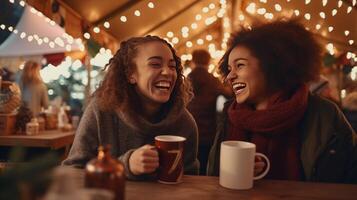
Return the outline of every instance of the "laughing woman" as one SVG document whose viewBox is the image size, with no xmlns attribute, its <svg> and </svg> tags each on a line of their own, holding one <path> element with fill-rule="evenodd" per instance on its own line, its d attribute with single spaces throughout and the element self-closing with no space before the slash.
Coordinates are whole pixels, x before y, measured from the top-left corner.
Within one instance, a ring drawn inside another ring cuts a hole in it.
<svg viewBox="0 0 357 200">
<path fill-rule="evenodd" d="M 191 95 L 190 89 L 183 77 L 181 63 L 174 49 L 164 40 L 155 36 L 147 36 L 145 37 L 135 37 L 121 43 L 120 48 L 109 63 L 107 73 L 102 83 L 95 93 L 83 116 L 78 128 L 74 142 L 68 157 L 62 164 L 80 167 L 84 167 L 87 162 L 96 156 L 98 145 L 111 144 L 111 154 L 122 161 L 125 167 L 126 176 L 130 179 L 141 179 L 150 178 L 152 173 L 158 168 L 158 152 L 153 147 L 154 137 L 161 134 L 169 134 L 181 136 L 186 138 L 185 147 L 184 165 L 185 173 L 190 174 L 198 174 L 197 149 L 197 139 L 198 135 L 196 123 L 185 107 Z"/>
<path fill-rule="evenodd" d="M 272 179 L 295 180 L 330 182 L 357 182 L 357 158 L 356 135 L 337 106 L 328 100 L 309 93 L 307 83 L 318 77 L 321 64 L 321 48 L 311 33 L 295 20 L 288 21 L 278 21 L 256 27 L 250 30 L 241 30 L 232 38 L 230 47 L 222 59 L 220 65 L 220 71 L 232 87 L 235 93 L 234 101 L 227 103 L 224 111 L 225 117 L 217 133 L 214 144 L 211 150 L 208 167 L 208 175 L 219 175 L 219 159 L 221 142 L 227 140 L 240 140 L 249 141 L 256 144 L 257 151 L 267 155 L 271 164 L 270 171 L 266 177 Z M 256 175 L 263 170 L 265 164 L 257 159 L 255 166 Z"/>
</svg>

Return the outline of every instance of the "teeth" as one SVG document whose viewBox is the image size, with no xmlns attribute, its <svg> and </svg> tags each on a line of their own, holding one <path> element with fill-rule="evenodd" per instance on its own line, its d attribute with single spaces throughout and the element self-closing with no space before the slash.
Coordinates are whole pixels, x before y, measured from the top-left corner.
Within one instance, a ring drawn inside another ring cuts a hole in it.
<svg viewBox="0 0 357 200">
<path fill-rule="evenodd" d="M 161 81 L 157 83 L 156 86 L 159 87 L 170 87 L 170 83 L 165 81 Z"/>
<path fill-rule="evenodd" d="M 243 88 L 247 85 L 244 83 L 234 83 L 233 85 L 233 89 L 242 88 Z"/>
</svg>

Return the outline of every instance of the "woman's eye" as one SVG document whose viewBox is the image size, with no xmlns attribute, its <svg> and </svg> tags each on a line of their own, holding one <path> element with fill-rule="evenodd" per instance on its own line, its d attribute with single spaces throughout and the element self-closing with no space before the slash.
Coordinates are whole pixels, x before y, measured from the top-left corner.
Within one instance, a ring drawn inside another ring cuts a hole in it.
<svg viewBox="0 0 357 200">
<path fill-rule="evenodd" d="M 240 68 L 244 66 L 244 64 L 237 64 L 236 67 L 239 68 Z"/>
<path fill-rule="evenodd" d="M 150 65 L 156 67 L 160 67 L 162 65 L 159 63 L 150 63 Z"/>
</svg>

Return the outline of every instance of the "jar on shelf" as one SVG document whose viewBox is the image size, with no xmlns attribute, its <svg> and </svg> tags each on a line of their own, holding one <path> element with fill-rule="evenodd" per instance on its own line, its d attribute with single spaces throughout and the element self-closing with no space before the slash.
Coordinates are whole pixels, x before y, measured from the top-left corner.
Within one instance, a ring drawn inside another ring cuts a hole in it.
<svg viewBox="0 0 357 200">
<path fill-rule="evenodd" d="M 39 124 L 37 118 L 32 118 L 31 121 L 26 124 L 26 134 L 29 135 L 35 135 L 39 134 Z"/>
</svg>

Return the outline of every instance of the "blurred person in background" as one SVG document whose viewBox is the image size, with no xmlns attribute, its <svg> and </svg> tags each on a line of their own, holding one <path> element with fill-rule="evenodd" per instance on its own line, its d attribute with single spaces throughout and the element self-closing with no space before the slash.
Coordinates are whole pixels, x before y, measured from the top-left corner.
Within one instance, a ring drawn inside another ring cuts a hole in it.
<svg viewBox="0 0 357 200">
<path fill-rule="evenodd" d="M 194 117 L 198 127 L 199 139 L 198 158 L 200 162 L 200 175 L 205 175 L 206 171 L 208 156 L 211 147 L 213 143 L 214 138 L 216 131 L 216 117 L 217 113 L 216 106 L 217 97 L 220 95 L 223 95 L 228 98 L 232 96 L 232 90 L 228 85 L 224 86 L 219 79 L 215 77 L 208 71 L 211 57 L 208 51 L 201 49 L 193 51 L 192 56 L 193 70 L 188 76 L 188 78 L 191 82 L 193 87 L 194 97 L 192 101 L 188 105 L 188 109 Z"/>
<path fill-rule="evenodd" d="M 34 61 L 28 61 L 24 64 L 24 68 L 18 81 L 21 90 L 22 96 L 22 100 L 25 104 L 32 112 L 33 116 L 36 117 L 40 113 L 42 108 L 47 108 L 49 104 L 48 92 L 47 87 L 44 83 L 40 75 L 41 65 Z"/>
</svg>

